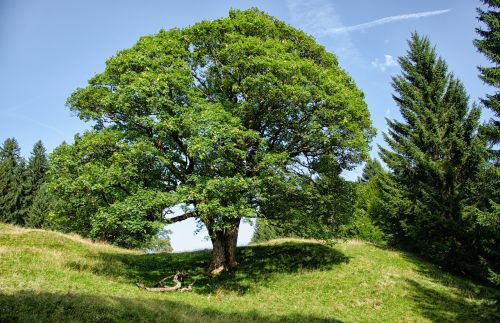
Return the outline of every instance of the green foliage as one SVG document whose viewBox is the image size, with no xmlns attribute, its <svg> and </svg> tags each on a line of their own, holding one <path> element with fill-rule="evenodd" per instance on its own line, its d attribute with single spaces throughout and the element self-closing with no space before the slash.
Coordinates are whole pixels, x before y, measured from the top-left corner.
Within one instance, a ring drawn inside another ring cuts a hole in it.
<svg viewBox="0 0 500 323">
<path fill-rule="evenodd" d="M 170 242 L 170 238 L 171 230 L 162 229 L 158 231 L 158 232 L 147 244 L 143 246 L 144 250 L 148 252 L 149 253 L 169 253 L 173 251 L 173 249 Z"/>
<path fill-rule="evenodd" d="M 48 169 L 48 160 L 45 148 L 42 142 L 38 141 L 34 146 L 26 168 L 27 184 L 27 188 L 29 193 L 36 192 L 41 186 L 45 181 L 46 173 Z"/>
<path fill-rule="evenodd" d="M 356 199 L 356 184 L 345 180 L 335 174 L 327 174 L 315 180 L 299 180 L 293 185 L 289 182 L 280 186 L 274 186 L 269 197 L 274 202 L 263 207 L 261 211 L 266 216 L 262 220 L 258 220 L 256 230 L 253 238 L 255 242 L 268 240 L 283 237 L 290 237 L 311 238 L 327 240 L 337 237 L 343 229 L 343 225 L 350 221 L 353 215 Z M 287 218 L 284 222 L 281 212 L 285 212 Z"/>
<path fill-rule="evenodd" d="M 46 188 L 40 191 L 46 180 L 46 174 L 48 170 L 48 160 L 45 148 L 42 142 L 38 141 L 34 146 L 30 157 L 27 164 L 23 186 L 23 201 L 24 217 L 23 221 L 26 226 L 41 227 L 44 225 L 46 216 L 50 211 L 51 204 L 50 202 L 51 198 L 50 193 Z"/>
<path fill-rule="evenodd" d="M 368 212 L 358 207 L 355 211 L 350 223 L 347 224 L 344 228 L 342 234 L 345 238 L 354 238 L 375 243 L 381 244 L 385 244 L 385 236 L 383 231 L 376 225 L 371 217 Z"/>
<path fill-rule="evenodd" d="M 204 264 L 210 257 L 210 253 L 205 251 L 165 254 L 146 254 L 102 244 L 95 244 L 72 235 L 31 230 L 0 224 L 0 287 L 0 322 L 126 322 L 130 321 L 175 322 L 356 322 L 361 320 L 371 322 L 397 322 L 403 320 L 415 322 L 496 322 L 500 320 L 498 308 L 499 291 L 446 273 L 436 267 L 409 254 L 355 241 L 338 242 L 333 248 L 312 241 L 284 240 L 273 243 L 238 248 L 240 266 L 237 272 L 223 274 L 216 278 L 206 276 Z M 144 282 L 146 286 L 154 286 L 160 280 L 173 274 L 178 270 L 184 270 L 187 275 L 183 287 L 196 279 L 192 293 L 149 293 L 134 286 L 138 282 Z"/>
<path fill-rule="evenodd" d="M 500 250 L 497 246 L 500 239 L 500 183 L 498 179 L 500 178 L 500 168 L 496 165 L 489 163 L 481 173 L 478 181 L 471 191 L 473 194 L 468 204 L 464 207 L 463 218 L 467 225 L 467 234 L 477 241 L 475 248 L 474 253 L 478 255 L 478 262 L 481 268 L 481 273 L 497 286 L 500 286 Z"/>
<path fill-rule="evenodd" d="M 481 38 L 474 41 L 474 45 L 493 63 L 493 66 L 485 67 L 479 67 L 480 77 L 485 83 L 495 88 L 495 93 L 492 95 L 488 95 L 482 100 L 483 104 L 494 112 L 498 120 L 492 120 L 490 124 L 493 138 L 497 144 L 500 137 L 499 122 L 498 118 L 500 115 L 500 31 L 500 2 L 497 0 L 483 0 L 482 2 L 487 6 L 487 10 L 477 9 L 479 15 L 478 19 L 484 24 L 484 28 L 476 28 L 476 31 Z"/>
<path fill-rule="evenodd" d="M 383 168 L 379 161 L 376 159 L 368 159 L 363 169 L 362 174 L 360 180 L 363 183 L 367 183 L 373 178 L 377 175 L 383 172 Z"/>
<path fill-rule="evenodd" d="M 384 225 L 387 232 L 393 234 L 394 240 L 451 269 L 485 277 L 485 271 L 480 262 L 484 258 L 492 265 L 491 269 L 498 273 L 498 258 L 485 250 L 488 246 L 481 242 L 484 231 L 480 230 L 468 214 L 467 208 L 475 207 L 480 199 L 482 180 L 488 167 L 486 139 L 478 133 L 480 111 L 478 107 L 468 108 L 468 97 L 462 84 L 449 73 L 443 59 L 437 57 L 427 38 L 423 38 L 415 33 L 410 37 L 408 54 L 398 60 L 403 70 L 401 75 L 393 77 L 393 86 L 396 92 L 394 99 L 400 108 L 403 121 L 388 120 L 389 132 L 384 135 L 390 149 L 381 148 L 381 157 L 392 172 L 382 180 L 382 209 L 385 214 Z M 493 235 L 486 234 L 488 244 L 497 242 L 498 230 L 492 227 Z"/>
<path fill-rule="evenodd" d="M 24 218 L 24 224 L 26 227 L 39 228 L 47 228 L 51 226 L 49 221 L 50 215 L 49 215 L 53 210 L 54 204 L 53 197 L 46 183 L 43 183 L 36 192 L 31 205 L 27 213 Z"/>
<path fill-rule="evenodd" d="M 336 58 L 304 33 L 256 9 L 244 11 L 231 10 L 227 18 L 201 22 L 184 29 L 162 30 L 156 35 L 142 37 L 132 48 L 121 51 L 106 62 L 106 69 L 89 80 L 87 87 L 77 89 L 68 100 L 68 106 L 83 119 L 95 121 L 97 133 L 79 138 L 78 159 L 72 158 L 72 146 L 61 147 L 55 155 L 54 173 L 58 181 L 67 182 L 55 190 L 59 203 L 58 216 L 68 217 L 68 227 L 84 234 L 91 231 L 93 215 L 125 194 L 107 184 L 97 187 L 115 166 L 111 162 L 101 165 L 92 145 L 85 143 L 110 127 L 122 134 L 130 148 L 138 144 L 154 161 L 155 169 L 148 169 L 134 162 L 134 177 L 125 177 L 126 187 L 138 181 L 137 176 L 147 176 L 148 180 L 139 181 L 143 190 L 153 189 L 178 196 L 162 206 L 167 209 L 177 203 L 194 207 L 193 214 L 213 231 L 212 238 L 219 232 L 223 238 L 242 217 L 271 217 L 286 222 L 308 217 L 313 221 L 330 221 L 334 227 L 340 222 L 328 209 L 337 202 L 324 193 L 335 191 L 334 184 L 342 184 L 337 178 L 342 169 L 350 169 L 366 157 L 369 142 L 374 134 L 362 93 L 353 81 L 339 66 Z M 83 167 L 96 167 L 81 180 L 73 174 Z M 295 210 L 288 206 L 280 211 L 277 206 L 286 206 L 290 196 L 297 197 L 303 204 L 293 203 Z M 108 140 L 114 146 L 121 137 Z M 101 194 L 112 200 L 106 203 Z"/>
<path fill-rule="evenodd" d="M 48 167 L 48 162 L 44 147 L 41 141 L 36 142 L 27 164 L 20 154 L 20 149 L 17 142 L 14 138 L 10 138 L 5 141 L 3 146 L 0 151 L 0 220 L 21 225 L 40 227 L 44 225 L 46 215 L 51 210 L 50 195 L 46 189 L 40 191 L 44 184 Z"/>
<path fill-rule="evenodd" d="M 0 220 L 4 222 L 19 224 L 23 224 L 24 212 L 22 200 L 23 200 L 23 186 L 25 174 L 25 160 L 21 157 L 19 146 L 15 138 L 9 138 L 4 141 L 3 145 L 0 149 Z"/>
<path fill-rule="evenodd" d="M 347 238 L 355 238 L 377 243 L 385 243 L 385 236 L 381 229 L 377 224 L 381 217 L 380 210 L 380 203 L 381 193 L 380 180 L 386 173 L 377 159 L 369 159 L 366 163 L 363 169 L 362 175 L 356 186 L 356 191 L 357 195 L 354 213 L 350 220 L 342 229 L 342 235 Z"/>
<path fill-rule="evenodd" d="M 473 224 L 474 230 L 481 233 L 480 239 L 482 248 L 489 256 L 490 261 L 481 257 L 481 262 L 488 272 L 489 280 L 500 286 L 499 267 L 500 252 L 495 245 L 500 239 L 500 230 L 499 226 L 500 214 L 498 206 L 500 202 L 500 155 L 498 149 L 500 138 L 500 123 L 498 119 L 500 112 L 500 2 L 495 0 L 482 0 L 489 10 L 478 9 L 479 19 L 483 24 L 485 28 L 476 28 L 477 32 L 481 38 L 474 41 L 475 47 L 489 59 L 493 66 L 485 67 L 479 67 L 480 77 L 484 82 L 495 89 L 494 93 L 481 100 L 484 106 L 492 110 L 495 114 L 496 119 L 491 119 L 481 130 L 490 141 L 490 167 L 483 173 L 482 184 L 476 189 L 480 193 L 480 199 L 476 205 L 467 208 L 467 217 Z M 491 265 L 492 260 L 497 264 Z"/>
<path fill-rule="evenodd" d="M 286 237 L 286 235 L 282 232 L 283 230 L 270 223 L 264 219 L 262 218 L 256 220 L 255 229 L 254 233 L 251 239 L 251 243 L 258 243 Z"/>
<path fill-rule="evenodd" d="M 144 242 L 148 242 L 165 224 L 162 220 L 163 210 L 163 206 L 171 203 L 172 197 L 168 194 L 150 189 L 139 188 L 128 196 L 121 200 L 115 201 L 105 207 L 100 207 L 98 211 L 91 219 L 91 230 L 89 236 L 93 238 L 111 242 L 117 245 L 128 247 L 143 247 Z"/>
<path fill-rule="evenodd" d="M 50 219 L 51 225 L 59 230 L 77 232 L 87 237 L 108 241 L 118 245 L 129 247 L 140 247 L 154 236 L 163 225 L 164 206 L 172 204 L 175 196 L 165 192 L 160 169 L 157 162 L 155 152 L 151 150 L 149 145 L 139 140 L 131 142 L 119 131 L 109 128 L 99 131 L 90 131 L 81 136 L 76 136 L 74 145 L 64 144 L 56 148 L 50 157 L 50 175 L 49 188 L 54 197 L 54 211 Z"/>
</svg>

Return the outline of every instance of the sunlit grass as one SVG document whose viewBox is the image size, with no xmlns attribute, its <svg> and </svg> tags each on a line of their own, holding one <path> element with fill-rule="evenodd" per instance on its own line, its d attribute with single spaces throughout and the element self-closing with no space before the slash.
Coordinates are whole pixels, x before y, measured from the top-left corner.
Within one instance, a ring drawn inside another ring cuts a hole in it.
<svg viewBox="0 0 500 323">
<path fill-rule="evenodd" d="M 384 249 L 359 241 L 341 242 L 332 247 L 309 240 L 272 241 L 266 244 L 239 248 L 240 267 L 236 272 L 211 279 L 203 274 L 210 255 L 208 251 L 185 253 L 151 255 L 90 242 L 77 236 L 39 230 L 30 230 L 0 224 L 0 321 L 31 321 L 44 322 L 69 321 L 92 322 L 127 321 L 186 321 L 191 322 L 218 321 L 227 322 L 278 321 L 330 322 L 335 321 L 423 322 L 428 321 L 500 321 L 498 302 L 500 292 L 442 272 L 437 268 L 403 252 Z M 187 273 L 186 284 L 197 279 L 193 293 L 149 293 L 137 288 L 134 283 L 142 282 L 151 287 L 163 277 L 173 274 L 177 269 Z"/>
</svg>

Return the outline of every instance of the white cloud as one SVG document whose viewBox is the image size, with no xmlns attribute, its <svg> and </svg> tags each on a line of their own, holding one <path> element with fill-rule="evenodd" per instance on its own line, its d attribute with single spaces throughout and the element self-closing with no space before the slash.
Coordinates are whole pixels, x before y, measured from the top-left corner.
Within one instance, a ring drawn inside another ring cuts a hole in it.
<svg viewBox="0 0 500 323">
<path fill-rule="evenodd" d="M 371 62 L 371 64 L 374 68 L 379 69 L 382 71 L 384 71 L 389 67 L 397 66 L 397 61 L 391 55 L 387 54 L 385 55 L 384 56 L 384 61 L 381 62 L 378 58 Z"/>
<path fill-rule="evenodd" d="M 322 0 L 287 0 L 287 6 L 293 23 L 299 28 L 316 37 L 328 37 L 333 41 L 329 42 L 332 46 L 331 50 L 340 57 L 342 61 L 358 62 L 363 60 L 359 52 L 351 39 L 349 32 L 358 30 L 362 30 L 389 23 L 444 14 L 452 10 L 450 9 L 412 13 L 386 17 L 372 21 L 351 26 L 345 26 L 342 22 L 341 18 L 334 6 L 330 1 Z M 384 71 L 388 66 L 393 66 L 397 63 L 393 61 L 388 62 L 386 57 L 386 61 L 382 63 L 376 61 L 371 64 Z"/>
<path fill-rule="evenodd" d="M 323 0 L 288 0 L 287 5 L 294 25 L 315 37 L 330 36 L 332 46 L 331 50 L 340 57 L 342 61 L 347 60 L 358 60 L 360 57 L 358 50 L 354 45 L 348 33 L 340 33 L 332 35 L 326 35 L 324 31 L 332 29 L 339 29 L 345 27 L 342 22 L 339 15 L 336 11 L 334 5 L 330 2 Z"/>
<path fill-rule="evenodd" d="M 430 11 L 415 13 L 405 14 L 394 16 L 390 16 L 382 18 L 372 21 L 351 26 L 334 27 L 326 29 L 322 32 L 325 34 L 330 34 L 347 33 L 351 31 L 362 30 L 385 24 L 393 22 L 414 19 L 444 14 L 452 10 L 450 9 L 443 9 L 445 10 Z"/>
</svg>

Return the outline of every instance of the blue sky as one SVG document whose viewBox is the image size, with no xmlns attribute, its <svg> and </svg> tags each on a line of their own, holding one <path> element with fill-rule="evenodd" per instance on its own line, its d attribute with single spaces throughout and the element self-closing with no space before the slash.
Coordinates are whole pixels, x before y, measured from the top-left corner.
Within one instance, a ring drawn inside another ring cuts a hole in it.
<svg viewBox="0 0 500 323">
<path fill-rule="evenodd" d="M 105 60 L 121 49 L 131 47 L 143 34 L 154 34 L 163 28 L 184 27 L 202 20 L 227 16 L 229 8 L 242 8 L 257 7 L 297 28 L 304 30 L 339 57 L 340 66 L 349 73 L 364 92 L 378 134 L 373 143 L 372 155 L 377 156 L 376 144 L 383 144 L 381 134 L 386 128 L 385 118 L 398 118 L 398 111 L 392 100 L 391 75 L 398 73 L 397 57 L 405 54 L 407 48 L 406 41 L 413 31 L 429 36 L 437 51 L 447 62 L 451 71 L 463 82 L 473 102 L 493 91 L 478 79 L 476 66 L 487 64 L 485 58 L 472 45 L 478 23 L 475 9 L 481 1 L 439 1 L 435 0 L 409 1 L 405 0 L 391 1 L 352 0 L 348 1 L 318 0 L 249 1 L 125 1 L 104 1 L 94 0 L 68 1 L 0 0 L 0 143 L 9 137 L 15 137 L 20 143 L 23 155 L 27 156 L 35 142 L 41 138 L 49 152 L 63 141 L 72 142 L 74 134 L 88 129 L 89 125 L 82 122 L 65 107 L 66 98 L 78 87 L 85 86 L 88 78 L 104 70 Z M 193 237 L 195 225 L 194 221 L 172 225 L 172 243 L 175 250 L 188 250 L 209 247 L 205 231 Z M 239 244 L 248 243 L 253 229 L 248 225 L 242 225 Z M 350 172 L 346 177 L 355 178 L 358 172 Z M 482 118 L 489 118 L 492 114 L 486 110 Z"/>
</svg>

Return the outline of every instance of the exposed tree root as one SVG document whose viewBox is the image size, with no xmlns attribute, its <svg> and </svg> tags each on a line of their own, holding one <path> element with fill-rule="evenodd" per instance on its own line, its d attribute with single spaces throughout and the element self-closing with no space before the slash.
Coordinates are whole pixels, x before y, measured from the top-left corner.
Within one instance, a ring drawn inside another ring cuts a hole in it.
<svg viewBox="0 0 500 323">
<path fill-rule="evenodd" d="M 194 284 L 196 281 L 197 280 L 193 281 L 189 286 L 188 284 L 188 287 L 182 288 L 181 287 L 180 292 L 191 292 L 192 290 L 192 288 Z"/>
<path fill-rule="evenodd" d="M 211 270 L 209 270 L 209 274 L 214 277 L 219 275 L 223 272 L 227 270 L 226 269 L 224 266 L 220 266 Z"/>
<path fill-rule="evenodd" d="M 196 281 L 194 281 L 187 287 L 181 288 L 182 284 L 182 281 L 184 277 L 184 274 L 178 271 L 176 274 L 170 277 L 167 277 L 161 280 L 158 284 L 162 286 L 163 286 L 164 283 L 168 278 L 172 278 L 172 281 L 175 282 L 175 286 L 167 287 L 145 287 L 144 284 L 140 283 L 136 283 L 136 285 L 140 288 L 150 292 L 174 292 L 179 290 L 181 292 L 191 292 L 193 286 Z"/>
</svg>

